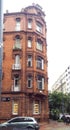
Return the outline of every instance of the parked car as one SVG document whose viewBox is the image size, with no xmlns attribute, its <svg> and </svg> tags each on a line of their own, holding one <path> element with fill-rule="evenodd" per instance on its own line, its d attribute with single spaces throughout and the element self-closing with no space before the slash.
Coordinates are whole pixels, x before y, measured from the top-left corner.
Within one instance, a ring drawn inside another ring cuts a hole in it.
<svg viewBox="0 0 70 130">
<path fill-rule="evenodd" d="M 66 113 L 62 114 L 61 113 L 59 119 L 61 119 L 65 122 L 69 122 L 70 124 L 70 115 Z"/>
<path fill-rule="evenodd" d="M 0 130 L 39 130 L 39 125 L 35 119 L 36 118 L 30 117 L 14 117 L 16 118 L 12 118 L 12 119 L 7 121 L 7 122 L 0 124 Z"/>
</svg>

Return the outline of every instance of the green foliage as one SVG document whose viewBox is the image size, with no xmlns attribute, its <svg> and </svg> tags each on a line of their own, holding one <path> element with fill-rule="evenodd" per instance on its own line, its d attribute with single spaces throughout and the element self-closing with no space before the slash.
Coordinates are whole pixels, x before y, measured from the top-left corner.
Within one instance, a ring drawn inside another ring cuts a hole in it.
<svg viewBox="0 0 70 130">
<path fill-rule="evenodd" d="M 50 93 L 48 98 L 49 100 L 49 104 L 50 114 L 55 116 L 58 117 L 59 115 L 59 113 L 69 113 L 70 115 L 70 93 L 68 94 L 63 94 L 62 92 L 58 92 L 54 91 L 56 92 Z"/>
</svg>

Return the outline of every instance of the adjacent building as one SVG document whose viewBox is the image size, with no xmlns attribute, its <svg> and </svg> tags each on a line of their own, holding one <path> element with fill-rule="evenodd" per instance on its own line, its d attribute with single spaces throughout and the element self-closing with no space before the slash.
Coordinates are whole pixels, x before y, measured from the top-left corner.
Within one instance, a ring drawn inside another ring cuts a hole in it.
<svg viewBox="0 0 70 130">
<path fill-rule="evenodd" d="M 53 85 L 52 87 L 52 91 L 56 91 L 66 93 L 70 93 L 70 66 L 68 66 L 66 70 L 64 72 L 57 80 Z"/>
<path fill-rule="evenodd" d="M 43 12 L 41 7 L 37 4 L 33 4 L 33 5 L 27 7 L 21 10 L 21 12 L 17 12 L 9 13 L 7 9 L 7 11 L 4 15 L 4 30 L 3 45 L 4 43 L 3 50 L 3 67 L 2 86 L 2 95 L 0 113 L 0 120 L 3 121 L 4 121 L 13 117 L 18 116 L 32 116 L 41 121 L 42 120 L 47 120 L 48 118 L 49 113 L 48 104 L 48 73 L 47 68 L 48 70 L 47 57 L 47 44 L 46 37 L 47 29 L 45 19 L 45 13 Z"/>
</svg>

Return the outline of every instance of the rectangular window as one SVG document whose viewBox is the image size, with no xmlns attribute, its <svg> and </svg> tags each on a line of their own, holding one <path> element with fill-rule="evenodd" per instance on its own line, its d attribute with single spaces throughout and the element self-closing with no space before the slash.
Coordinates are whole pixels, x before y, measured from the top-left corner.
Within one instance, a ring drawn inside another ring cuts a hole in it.
<svg viewBox="0 0 70 130">
<path fill-rule="evenodd" d="M 28 28 L 31 29 L 32 27 L 32 19 L 29 19 L 28 22 Z"/>
<path fill-rule="evenodd" d="M 16 31 L 20 31 L 20 18 L 16 18 Z"/>
<path fill-rule="evenodd" d="M 20 70 L 21 68 L 20 59 L 20 55 L 15 55 L 15 63 L 13 65 L 13 69 L 16 70 Z"/>
<path fill-rule="evenodd" d="M 19 106 L 17 101 L 13 101 L 12 104 L 12 114 L 14 115 L 18 115 L 18 106 Z"/>
<path fill-rule="evenodd" d="M 31 48 L 32 46 L 32 40 L 30 39 L 28 39 L 28 47 Z"/>
<path fill-rule="evenodd" d="M 16 37 L 15 42 L 13 48 L 14 49 L 21 49 L 21 47 L 20 38 Z"/>
<path fill-rule="evenodd" d="M 42 33 L 42 23 L 41 25 L 38 21 L 36 25 L 36 30 L 41 33 Z"/>
<path fill-rule="evenodd" d="M 20 86 L 19 77 L 17 74 L 14 78 L 13 89 L 15 91 L 19 91 L 20 90 Z"/>
<path fill-rule="evenodd" d="M 41 110 L 41 105 L 40 101 L 36 100 L 33 102 L 33 114 L 40 114 Z"/>
<path fill-rule="evenodd" d="M 32 86 L 32 77 L 30 75 L 28 78 L 28 88 L 31 88 Z"/>
<path fill-rule="evenodd" d="M 39 40 L 38 39 L 36 48 L 41 51 L 43 50 L 43 46 L 41 41 Z"/>
<path fill-rule="evenodd" d="M 44 90 L 44 78 L 40 76 L 38 76 L 37 83 L 38 89 L 43 90 Z"/>
<path fill-rule="evenodd" d="M 37 60 L 37 68 L 38 68 L 43 70 L 44 68 L 44 60 L 40 57 L 38 57 Z"/>
<path fill-rule="evenodd" d="M 28 56 L 28 57 L 27 63 L 28 61 L 27 65 L 28 63 L 28 67 L 32 67 L 32 56 Z"/>
<path fill-rule="evenodd" d="M 20 64 L 20 57 L 21 56 L 17 55 L 15 57 L 15 64 L 18 65 Z"/>
</svg>

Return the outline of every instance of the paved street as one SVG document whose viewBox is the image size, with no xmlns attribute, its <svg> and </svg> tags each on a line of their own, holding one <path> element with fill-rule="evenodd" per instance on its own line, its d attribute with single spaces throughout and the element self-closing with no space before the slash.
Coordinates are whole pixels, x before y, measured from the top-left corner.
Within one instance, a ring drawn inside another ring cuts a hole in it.
<svg viewBox="0 0 70 130">
<path fill-rule="evenodd" d="M 40 130 L 70 130 L 70 123 L 68 126 L 67 124 L 55 121 L 51 121 L 48 123 L 40 123 Z"/>
</svg>

